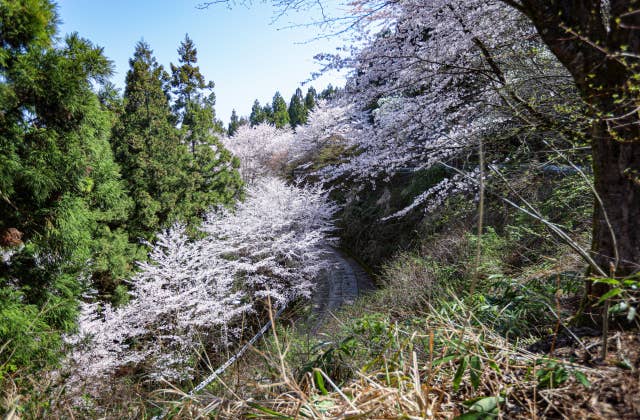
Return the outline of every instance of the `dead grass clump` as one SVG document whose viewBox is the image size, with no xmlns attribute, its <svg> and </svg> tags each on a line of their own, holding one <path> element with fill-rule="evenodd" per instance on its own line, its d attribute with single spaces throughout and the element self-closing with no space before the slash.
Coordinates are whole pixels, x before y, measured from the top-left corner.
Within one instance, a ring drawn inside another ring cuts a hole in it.
<svg viewBox="0 0 640 420">
<path fill-rule="evenodd" d="M 638 381 L 638 360 L 634 359 L 635 366 L 628 369 L 620 367 L 616 358 L 628 359 L 638 356 L 628 349 L 638 348 L 638 334 L 628 334 L 609 341 L 615 348 L 620 342 L 621 353 L 611 352 L 610 358 L 602 364 L 588 363 L 589 356 L 577 348 L 557 349 L 555 358 L 530 352 L 477 323 L 469 309 L 459 300 L 452 298 L 452 304 L 445 310 L 430 307 L 422 319 L 411 324 L 391 321 L 385 334 L 389 338 L 381 351 L 365 360 L 359 360 L 352 379 L 339 382 L 326 369 L 314 368 L 301 377 L 296 377 L 297 367 L 287 364 L 288 343 L 283 341 L 269 351 L 256 353 L 259 357 L 250 363 L 254 369 L 264 369 L 262 380 L 249 380 L 240 388 L 232 389 L 226 385 L 216 394 L 220 397 L 200 397 L 211 402 L 189 401 L 190 413 L 197 417 L 206 414 L 214 418 L 343 419 L 448 419 L 452 418 L 477 419 L 498 417 L 518 419 L 547 418 L 637 418 L 640 413 Z M 584 341 L 581 346 L 594 348 L 598 345 Z"/>
</svg>

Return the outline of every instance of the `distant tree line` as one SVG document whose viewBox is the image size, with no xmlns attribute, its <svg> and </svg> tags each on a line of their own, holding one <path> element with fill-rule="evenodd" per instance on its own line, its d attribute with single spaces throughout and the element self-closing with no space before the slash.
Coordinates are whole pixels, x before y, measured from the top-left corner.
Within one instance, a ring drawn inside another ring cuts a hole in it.
<svg viewBox="0 0 640 420">
<path fill-rule="evenodd" d="M 303 125 L 307 123 L 310 111 L 314 109 L 318 100 L 326 100 L 335 97 L 340 90 L 329 84 L 323 91 L 318 94 L 314 87 L 309 87 L 305 95 L 300 88 L 297 88 L 290 100 L 288 105 L 278 90 L 274 95 L 270 104 L 261 105 L 258 99 L 254 101 L 251 112 L 250 117 L 238 117 L 237 113 L 233 109 L 227 132 L 228 136 L 233 136 L 242 125 L 249 125 L 253 127 L 265 123 L 273 125 L 277 128 L 285 128 L 287 125 L 294 129 L 298 126 Z"/>
</svg>

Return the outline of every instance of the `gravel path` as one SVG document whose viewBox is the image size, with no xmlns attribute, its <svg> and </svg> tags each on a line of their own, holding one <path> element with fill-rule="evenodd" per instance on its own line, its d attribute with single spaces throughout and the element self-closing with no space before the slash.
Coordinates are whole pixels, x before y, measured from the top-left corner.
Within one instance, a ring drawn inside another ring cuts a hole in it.
<svg viewBox="0 0 640 420">
<path fill-rule="evenodd" d="M 355 261 L 334 248 L 327 247 L 327 258 L 333 268 L 327 270 L 320 278 L 312 301 L 313 309 L 310 321 L 310 333 L 316 334 L 331 312 L 334 312 L 343 305 L 353 304 L 358 296 L 375 288 L 371 279 L 364 269 Z"/>
</svg>

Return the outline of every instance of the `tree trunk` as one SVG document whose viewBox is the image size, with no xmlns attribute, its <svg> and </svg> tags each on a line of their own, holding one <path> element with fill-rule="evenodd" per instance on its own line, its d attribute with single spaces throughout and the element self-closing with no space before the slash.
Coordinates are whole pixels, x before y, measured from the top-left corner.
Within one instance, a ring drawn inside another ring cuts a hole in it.
<svg viewBox="0 0 640 420">
<path fill-rule="evenodd" d="M 589 106 L 593 123 L 591 140 L 595 189 L 603 205 L 596 200 L 593 222 L 592 257 L 606 275 L 623 277 L 640 271 L 640 115 L 637 108 L 640 104 L 638 73 L 640 65 L 640 13 L 635 12 L 640 6 L 640 0 L 609 0 L 608 5 L 601 0 L 501 0 L 529 17 L 543 41 L 571 74 L 584 101 Z M 608 290 L 608 285 L 587 283 L 587 304 L 591 305 Z"/>
<path fill-rule="evenodd" d="M 640 270 L 640 143 L 637 136 L 637 130 L 625 130 L 628 138 L 616 140 L 604 122 L 598 120 L 593 126 L 592 150 L 595 188 L 602 201 L 604 209 L 596 202 L 593 221 L 592 251 L 595 262 L 609 275 L 618 277 L 632 274 Z M 605 285 L 593 285 L 589 281 L 587 295 L 599 296 L 606 291 Z"/>
<path fill-rule="evenodd" d="M 595 189 L 600 199 L 594 201 L 591 254 L 595 262 L 607 276 L 619 278 L 628 276 L 640 271 L 640 128 L 635 101 L 628 90 L 629 75 L 610 63 L 603 62 L 601 71 L 590 75 L 598 87 L 595 91 L 579 85 L 585 101 L 592 109 L 593 124 L 592 128 L 591 143 Z M 583 307 L 584 315 L 591 316 L 599 324 L 599 315 L 603 310 L 602 306 L 596 306 L 599 299 L 610 289 L 610 285 L 587 280 Z M 624 105 L 616 104 L 615 98 L 625 98 Z M 597 278 L 601 274 L 590 270 L 590 274 Z"/>
</svg>

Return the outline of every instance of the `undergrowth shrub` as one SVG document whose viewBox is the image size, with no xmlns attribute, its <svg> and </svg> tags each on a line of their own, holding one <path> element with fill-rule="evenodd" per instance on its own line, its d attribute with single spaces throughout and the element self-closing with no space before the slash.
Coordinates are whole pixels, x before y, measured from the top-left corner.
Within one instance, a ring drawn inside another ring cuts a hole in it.
<svg viewBox="0 0 640 420">
<path fill-rule="evenodd" d="M 400 254 L 382 268 L 381 276 L 382 290 L 375 296 L 392 312 L 398 311 L 403 312 L 413 311 L 422 308 L 447 289 L 459 288 L 461 278 L 460 274 L 464 267 L 452 265 L 444 265 L 433 259 L 421 257 L 418 253 L 406 253 Z"/>
<path fill-rule="evenodd" d="M 544 410 L 545 402 L 527 406 L 534 392 L 554 391 L 558 386 L 590 387 L 590 378 L 584 368 L 555 358 L 540 358 L 515 345 L 497 333 L 494 328 L 477 317 L 478 311 L 474 297 L 464 298 L 445 293 L 419 310 L 401 312 L 391 315 L 371 305 L 380 304 L 379 293 L 335 314 L 339 327 L 331 333 L 316 339 L 307 337 L 307 359 L 303 363 L 299 355 L 294 354 L 304 340 L 304 333 L 293 328 L 278 332 L 279 345 L 271 338 L 260 353 L 264 366 L 269 366 L 270 387 L 261 388 L 269 392 L 256 392 L 244 411 L 235 411 L 252 418 L 296 418 L 300 417 L 337 418 L 346 414 L 363 418 L 440 418 L 477 419 L 494 418 L 500 415 L 510 418 L 531 418 Z M 287 349 L 283 359 L 273 358 L 275 347 Z M 569 409 L 571 405 L 562 405 L 561 410 Z M 295 378 L 289 376 L 289 371 L 296 372 Z M 249 364 L 255 368 L 255 360 Z"/>
<path fill-rule="evenodd" d="M 61 342 L 59 332 L 46 321 L 45 314 L 49 309 L 49 304 L 39 309 L 34 305 L 25 305 L 20 303 L 19 292 L 4 289 L 0 289 L 0 338 L 0 385 L 5 377 L 27 366 L 34 371 L 56 362 Z"/>
<path fill-rule="evenodd" d="M 565 293 L 571 294 L 577 292 L 583 280 L 576 276 L 559 274 L 553 278 L 537 278 L 531 281 L 527 282 L 500 274 L 493 274 L 485 281 L 482 292 L 472 296 L 474 316 L 478 322 L 488 326 L 503 336 L 516 339 L 542 335 L 549 333 L 557 318 L 553 311 L 557 309 L 556 296 Z M 558 316 L 565 315 L 561 312 Z"/>
</svg>

